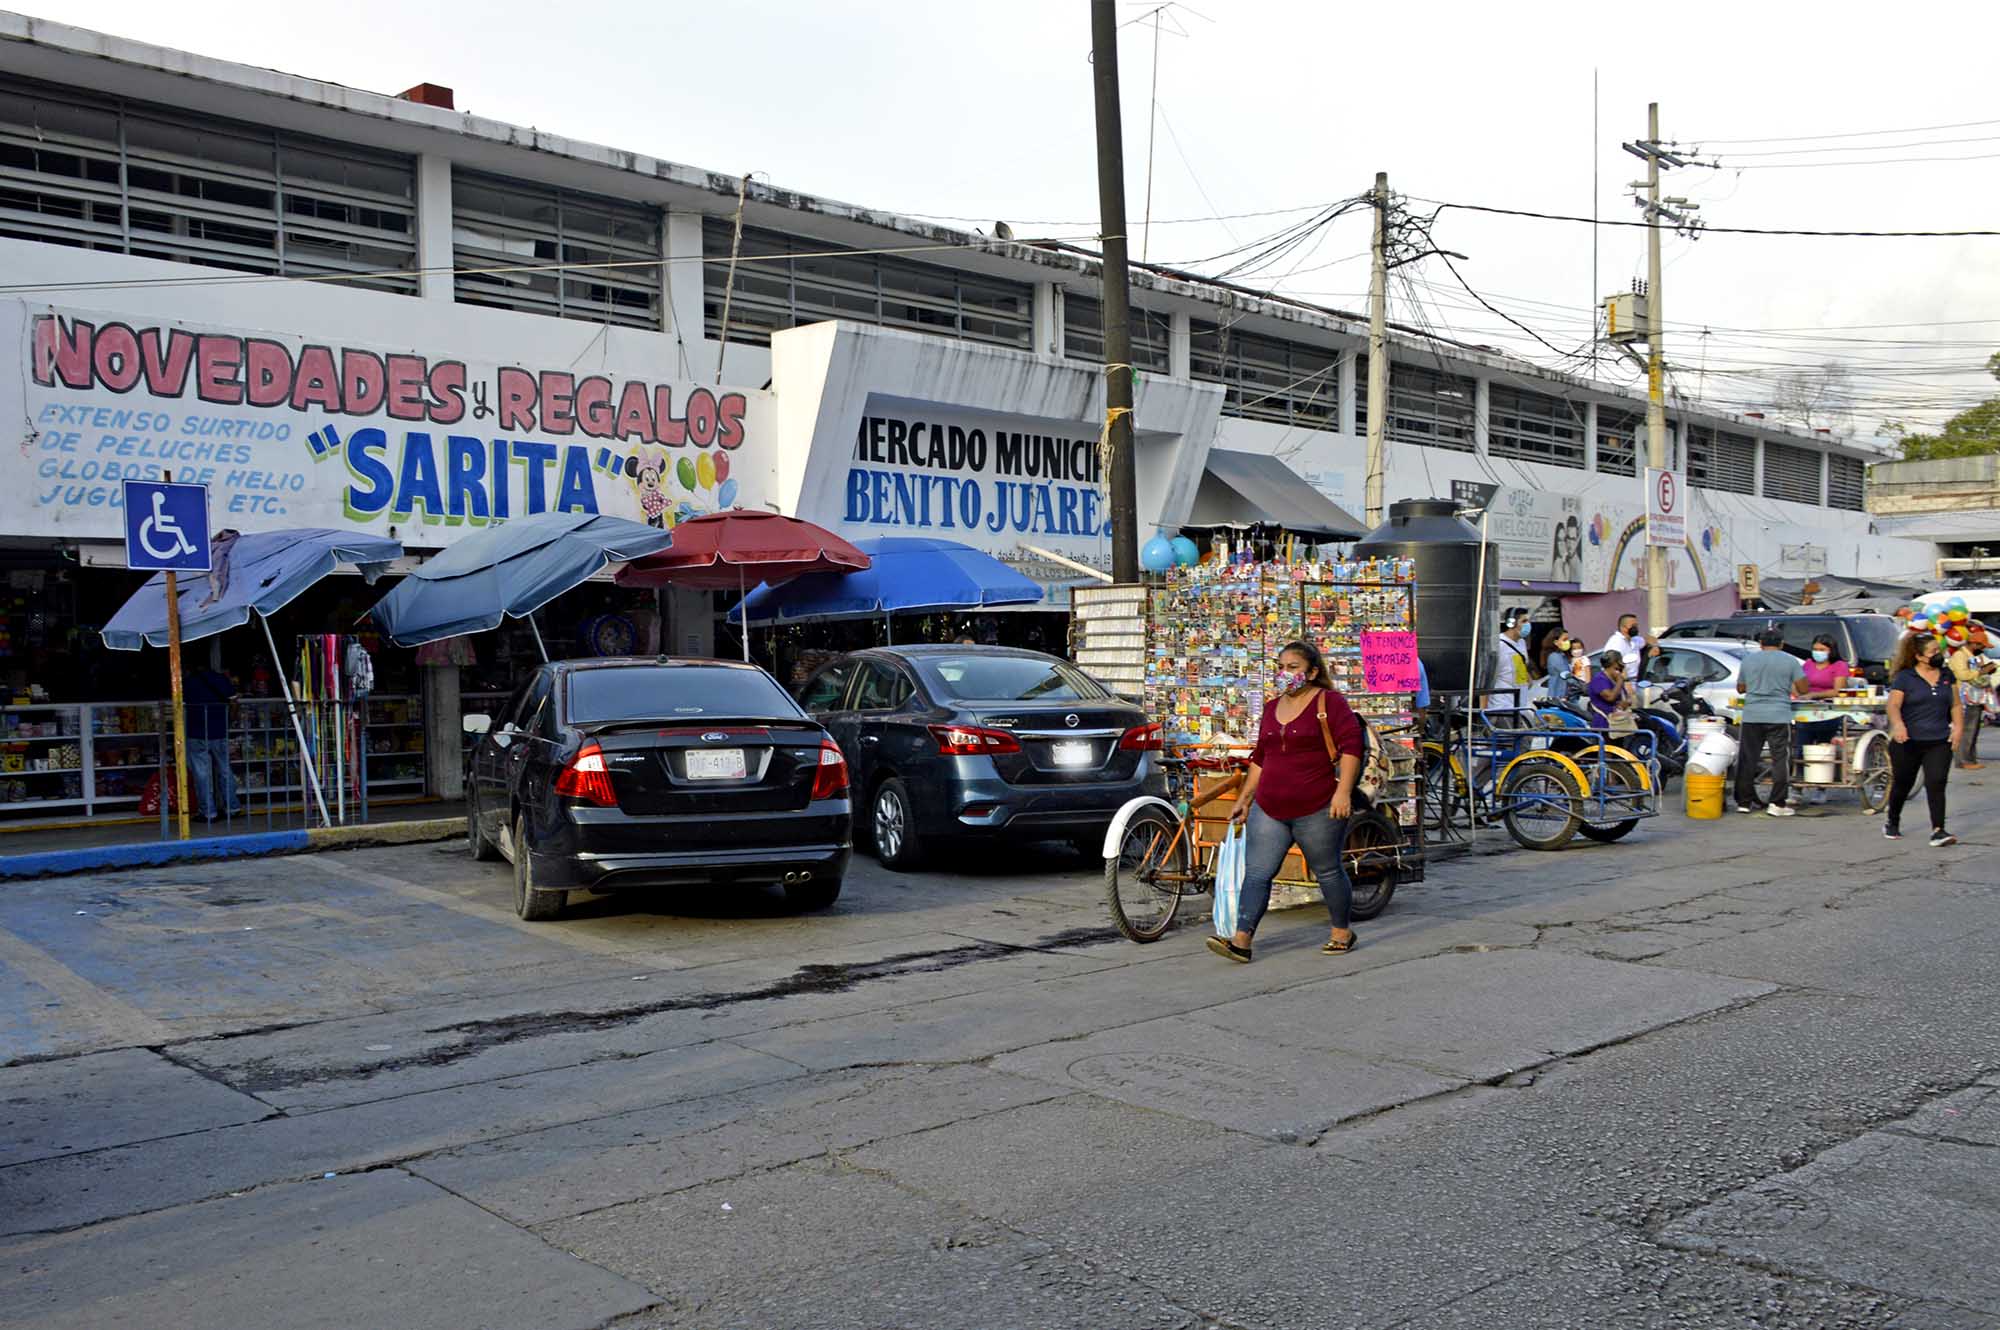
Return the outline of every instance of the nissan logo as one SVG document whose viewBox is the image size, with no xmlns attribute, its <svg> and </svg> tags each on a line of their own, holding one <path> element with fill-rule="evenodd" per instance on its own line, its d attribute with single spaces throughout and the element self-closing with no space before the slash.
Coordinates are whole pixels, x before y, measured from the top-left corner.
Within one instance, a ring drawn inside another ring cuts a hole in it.
<svg viewBox="0 0 2000 1330">
<path fill-rule="evenodd" d="M 727 732 L 714 731 L 701 734 L 701 739 L 705 742 L 718 742 L 728 738 Z"/>
<path fill-rule="evenodd" d="M 1065 723 L 1067 727 L 1074 728 L 1079 725 L 1079 716 L 1073 712 L 1065 716 Z"/>
</svg>

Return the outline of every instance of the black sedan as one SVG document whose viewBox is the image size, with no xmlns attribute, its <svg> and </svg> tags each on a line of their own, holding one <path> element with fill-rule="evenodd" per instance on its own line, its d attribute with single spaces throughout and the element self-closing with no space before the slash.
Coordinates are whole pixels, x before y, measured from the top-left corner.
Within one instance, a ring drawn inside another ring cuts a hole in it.
<svg viewBox="0 0 2000 1330">
<path fill-rule="evenodd" d="M 800 908 L 823 908 L 837 899 L 851 851 L 850 773 L 839 748 L 769 675 L 751 664 L 660 657 L 580 660 L 543 664 L 498 717 L 467 715 L 465 730 L 481 735 L 471 757 L 467 793 L 467 835 L 473 857 L 513 861 L 517 913 L 525 920 L 549 919 L 563 907 L 568 891 L 726 884 L 779 884 Z"/>
<path fill-rule="evenodd" d="M 812 676 L 800 691 L 800 703 L 824 723 L 850 761 L 857 800 L 880 862 L 902 870 L 918 864 L 926 847 L 944 839 L 1005 836 L 1016 839 L 1067 839 L 1095 855 L 1112 816 L 1131 796 L 1159 790 L 1160 730 L 1137 705 L 1119 699 L 1074 665 L 1043 653 L 1005 648 L 937 645 L 873 649 L 841 657 Z"/>
</svg>

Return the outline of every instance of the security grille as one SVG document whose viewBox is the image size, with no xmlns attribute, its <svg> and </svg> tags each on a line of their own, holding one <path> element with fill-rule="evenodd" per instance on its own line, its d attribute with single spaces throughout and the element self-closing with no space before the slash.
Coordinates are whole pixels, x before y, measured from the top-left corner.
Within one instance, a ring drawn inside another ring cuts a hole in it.
<svg viewBox="0 0 2000 1330">
<path fill-rule="evenodd" d="M 1767 440 L 1764 447 L 1763 497 L 1819 506 L 1820 502 L 1820 453 L 1808 448 Z"/>
<path fill-rule="evenodd" d="M 836 319 L 959 337 L 969 341 L 1028 349 L 1032 343 L 1032 289 L 1029 285 L 969 274 L 891 256 L 838 253 L 844 246 L 815 238 L 744 229 L 729 307 L 728 341 L 767 345 L 773 332 L 795 326 Z M 729 283 L 732 222 L 712 218 L 704 225 L 705 313 L 709 336 L 720 337 L 724 292 Z"/>
<path fill-rule="evenodd" d="M 409 158 L 372 152 L 266 128 L 186 116 L 165 108 L 7 78 L 0 81 L 0 235 L 258 274 L 340 279 L 343 284 L 407 294 L 417 290 L 413 161 Z"/>
<path fill-rule="evenodd" d="M 1197 321 L 1191 325 L 1190 373 L 1193 379 L 1227 384 L 1223 414 L 1323 429 L 1337 428 L 1339 392 L 1337 350 L 1256 334 L 1232 327 Z"/>
<path fill-rule="evenodd" d="M 466 173 L 453 173 L 453 239 L 456 297 L 459 302 L 653 330 L 662 326 L 660 213 L 654 209 L 524 182 Z"/>
<path fill-rule="evenodd" d="M 1644 417 L 1635 414 L 1615 412 L 1600 407 L 1598 414 L 1596 470 L 1603 474 L 1636 476 L 1640 434 L 1645 428 Z"/>
<path fill-rule="evenodd" d="M 1391 362 L 1389 377 L 1389 398 L 1386 431 L 1389 440 L 1467 452 L 1475 449 L 1474 401 L 1476 389 L 1475 380 L 1419 366 Z M 1365 373 L 1365 357 L 1361 369 Z"/>
<path fill-rule="evenodd" d="M 1584 425 L 1582 409 L 1563 399 L 1496 383 L 1489 389 L 1489 454 L 1581 469 L 1584 464 Z"/>
<path fill-rule="evenodd" d="M 1839 456 L 1828 456 L 1827 507 L 1834 509 L 1852 511 L 1863 511 L 1865 507 L 1865 464 L 1858 459 Z"/>
<path fill-rule="evenodd" d="M 1101 364 L 1104 359 L 1103 308 L 1098 300 L 1065 291 L 1062 296 L 1064 332 L 1064 353 L 1067 358 Z M 1171 316 L 1136 306 L 1130 308 L 1131 363 L 1139 369 L 1161 374 L 1169 373 L 1171 366 Z"/>
<path fill-rule="evenodd" d="M 1747 494 L 1755 494 L 1755 441 L 1748 436 L 1727 433 L 1700 426 L 1688 426 L 1687 431 L 1687 480 L 1690 485 L 1713 490 Z"/>
</svg>

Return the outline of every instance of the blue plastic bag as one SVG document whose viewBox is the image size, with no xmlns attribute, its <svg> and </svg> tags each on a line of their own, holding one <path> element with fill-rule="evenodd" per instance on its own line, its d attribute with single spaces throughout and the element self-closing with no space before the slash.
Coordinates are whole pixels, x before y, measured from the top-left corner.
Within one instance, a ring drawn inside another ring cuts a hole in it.
<svg viewBox="0 0 2000 1330">
<path fill-rule="evenodd" d="M 1239 825 L 1232 823 L 1216 851 L 1213 918 L 1216 935 L 1231 939 L 1236 932 L 1240 894 L 1245 875 L 1244 832 Z"/>
</svg>

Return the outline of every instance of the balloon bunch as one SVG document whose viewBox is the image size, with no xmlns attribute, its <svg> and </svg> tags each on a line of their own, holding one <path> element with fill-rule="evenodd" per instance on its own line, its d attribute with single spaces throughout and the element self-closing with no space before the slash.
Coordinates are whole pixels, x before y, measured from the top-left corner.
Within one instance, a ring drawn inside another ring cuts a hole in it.
<svg viewBox="0 0 2000 1330">
<path fill-rule="evenodd" d="M 1944 602 L 1914 602 L 1896 611 L 1896 617 L 1904 621 L 1905 632 L 1915 635 L 1932 635 L 1948 646 L 1972 645 L 1975 650 L 1984 650 L 1988 642 L 1988 632 L 1984 624 L 1972 618 L 1963 598 L 1955 596 Z"/>
</svg>

